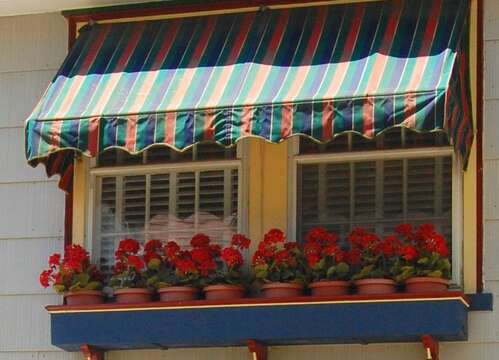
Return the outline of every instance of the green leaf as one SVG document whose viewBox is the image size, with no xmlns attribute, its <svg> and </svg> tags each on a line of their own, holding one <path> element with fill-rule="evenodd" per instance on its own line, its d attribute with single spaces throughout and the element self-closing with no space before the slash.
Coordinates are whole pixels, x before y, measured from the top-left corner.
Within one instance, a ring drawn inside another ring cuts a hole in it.
<svg viewBox="0 0 499 360">
<path fill-rule="evenodd" d="M 84 287 L 87 285 L 90 280 L 90 275 L 86 273 L 82 273 L 77 276 L 77 281 L 79 284 L 79 286 Z"/>
<path fill-rule="evenodd" d="M 154 270 L 158 270 L 161 264 L 161 261 L 158 259 L 152 259 L 148 262 L 147 266 L 149 269 Z"/>
<path fill-rule="evenodd" d="M 66 289 L 64 285 L 55 285 L 54 284 L 53 289 L 57 292 L 55 293 L 62 294 L 64 293 Z"/>
<path fill-rule="evenodd" d="M 420 265 L 427 265 L 430 261 L 430 259 L 426 257 L 424 257 L 420 259 L 416 262 Z"/>
<path fill-rule="evenodd" d="M 70 285 L 69 291 L 71 291 L 76 290 L 81 288 L 80 284 L 81 283 L 78 282 L 74 283 L 71 287 Z"/>
<path fill-rule="evenodd" d="M 337 267 L 337 272 L 339 276 L 343 276 L 347 275 L 350 270 L 350 266 L 346 263 L 344 262 L 340 262 L 339 264 L 338 262 L 336 269 Z"/>
<path fill-rule="evenodd" d="M 332 266 L 327 270 L 326 275 L 327 278 L 331 278 L 336 272 L 337 271 L 336 266 Z"/>
<path fill-rule="evenodd" d="M 441 271 L 437 270 L 430 272 L 427 274 L 428 277 L 441 278 L 443 275 Z"/>
<path fill-rule="evenodd" d="M 102 283 L 98 281 L 91 281 L 86 285 L 85 289 L 90 290 L 98 290 L 102 289 Z"/>
</svg>

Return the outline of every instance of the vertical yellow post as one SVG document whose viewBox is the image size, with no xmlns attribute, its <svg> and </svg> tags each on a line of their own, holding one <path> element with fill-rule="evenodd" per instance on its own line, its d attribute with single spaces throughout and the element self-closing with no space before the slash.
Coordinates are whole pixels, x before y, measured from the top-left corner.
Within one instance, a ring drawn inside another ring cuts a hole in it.
<svg viewBox="0 0 499 360">
<path fill-rule="evenodd" d="M 72 236 L 73 244 L 76 244 L 84 246 L 85 242 L 86 202 L 87 202 L 86 196 L 87 180 L 87 164 L 85 160 L 81 158 L 75 160 L 74 167 L 73 196 L 73 223 Z"/>
<path fill-rule="evenodd" d="M 279 228 L 285 231 L 287 227 L 288 159 L 288 146 L 286 142 L 279 144 L 271 144 L 259 139 L 248 139 L 249 143 L 249 191 L 249 206 L 248 210 L 249 222 L 249 236 L 253 241 L 251 251 L 256 251 L 256 245 L 262 238 L 265 232 L 274 227 Z"/>
<path fill-rule="evenodd" d="M 284 231 L 287 229 L 287 207 L 288 185 L 288 145 L 286 141 L 279 144 L 264 143 L 262 158 L 263 169 L 262 170 L 263 179 L 262 208 L 263 206 L 262 221 L 263 231 L 265 232 L 272 228 L 278 228 Z"/>
</svg>

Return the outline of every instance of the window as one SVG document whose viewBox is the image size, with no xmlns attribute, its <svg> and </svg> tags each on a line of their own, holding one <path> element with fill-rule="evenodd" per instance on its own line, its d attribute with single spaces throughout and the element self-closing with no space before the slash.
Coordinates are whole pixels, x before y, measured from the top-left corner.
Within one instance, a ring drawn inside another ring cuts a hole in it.
<svg viewBox="0 0 499 360">
<path fill-rule="evenodd" d="M 460 211 L 461 185 L 460 169 L 454 160 L 453 148 L 449 144 L 444 133 L 421 134 L 402 128 L 396 128 L 372 140 L 368 140 L 353 134 L 340 136 L 328 144 L 318 144 L 307 138 L 302 138 L 295 143 L 293 162 L 295 196 L 291 196 L 295 220 L 295 235 L 299 240 L 313 227 L 321 226 L 344 236 L 354 227 L 360 226 L 381 234 L 391 234 L 397 224 L 405 222 L 416 224 L 431 223 L 446 236 L 453 251 L 453 259 L 454 269 L 459 268 L 459 242 L 461 221 L 452 221 Z"/>
<path fill-rule="evenodd" d="M 215 144 L 200 144 L 184 152 L 179 152 L 163 147 L 151 148 L 141 155 L 133 156 L 119 150 L 108 151 L 101 155 L 95 168 L 91 170 L 96 188 L 93 252 L 99 260 L 102 270 L 109 273 L 114 261 L 114 252 L 118 242 L 124 238 L 131 237 L 144 242 L 151 239 L 156 239 L 165 241 L 174 240 L 186 246 L 194 233 L 202 232 L 208 235 L 215 241 L 229 241 L 232 234 L 240 230 L 241 165 L 235 148 L 226 149 Z"/>
</svg>

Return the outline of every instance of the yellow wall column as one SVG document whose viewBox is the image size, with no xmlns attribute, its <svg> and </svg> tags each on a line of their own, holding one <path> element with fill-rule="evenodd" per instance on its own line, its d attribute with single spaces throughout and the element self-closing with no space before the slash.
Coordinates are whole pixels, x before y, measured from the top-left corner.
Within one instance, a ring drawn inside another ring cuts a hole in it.
<svg viewBox="0 0 499 360">
<path fill-rule="evenodd" d="M 89 199 L 86 199 L 87 179 L 88 169 L 87 162 L 82 157 L 74 160 L 73 199 L 73 218 L 72 239 L 72 243 L 85 246 L 86 212 L 86 204 Z"/>
<path fill-rule="evenodd" d="M 249 181 L 249 209 L 248 213 L 249 219 L 249 235 L 253 242 L 254 247 L 250 250 L 255 251 L 256 245 L 267 231 L 272 228 L 278 228 L 284 231 L 287 229 L 288 221 L 287 217 L 288 175 L 288 146 L 286 142 L 278 144 L 271 144 L 259 139 L 248 139 L 243 141 L 249 141 L 249 163 L 248 167 Z"/>
</svg>

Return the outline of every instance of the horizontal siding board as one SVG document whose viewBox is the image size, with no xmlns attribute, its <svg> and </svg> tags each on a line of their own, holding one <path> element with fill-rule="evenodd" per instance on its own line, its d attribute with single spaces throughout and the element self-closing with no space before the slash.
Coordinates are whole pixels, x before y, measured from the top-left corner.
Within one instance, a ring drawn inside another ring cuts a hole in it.
<svg viewBox="0 0 499 360">
<path fill-rule="evenodd" d="M 0 20 L 0 48 L 4 50 L 0 52 L 0 72 L 26 71 L 56 69 L 59 67 L 63 60 L 67 51 L 67 24 L 62 15 L 55 13 L 46 14 L 27 16 L 5 17 Z"/>
<path fill-rule="evenodd" d="M 0 352 L 7 351 L 45 351 L 56 350 L 50 343 L 50 318 L 44 307 L 49 304 L 60 303 L 60 295 L 49 295 L 6 295 L 0 296 L 0 317 L 1 321 L 0 332 Z"/>
<path fill-rule="evenodd" d="M 499 65 L 498 67 L 499 59 L 499 40 L 493 40 L 489 41 L 485 41 L 484 46 L 484 99 L 499 99 Z M 485 122 L 489 121 L 486 117 Z"/>
<path fill-rule="evenodd" d="M 485 160 L 484 163 L 484 218 L 487 220 L 499 220 L 499 160 Z"/>
<path fill-rule="evenodd" d="M 483 141 L 484 159 L 488 159 L 492 160 L 497 159 L 499 160 L 499 143 L 497 135 L 499 134 L 499 99 L 495 100 L 486 100 L 484 103 L 484 118 Z M 499 63 L 497 66 L 499 67 Z"/>
<path fill-rule="evenodd" d="M 17 351 L 8 352 L 0 352 L 0 360 L 82 360 L 83 358 L 80 353 L 71 353 L 60 351 L 54 350 L 56 351 L 23 351 L 15 352 Z"/>
<path fill-rule="evenodd" d="M 47 70 L 42 70 L 0 73 L 0 129 L 4 127 L 24 127 L 24 122 L 38 102 L 45 91 L 48 85 L 57 71 L 57 67 Z"/>
<path fill-rule="evenodd" d="M 5 183 L 37 181 L 47 182 L 48 181 L 57 181 L 58 177 L 55 177 L 49 180 L 46 175 L 44 167 L 40 166 L 33 168 L 27 164 L 24 152 L 24 128 L 0 128 L 0 162 L 1 166 L 0 177 L 0 184 Z"/>
<path fill-rule="evenodd" d="M 0 272 L 8 271 L 9 275 L 4 277 L 0 283 L 0 295 L 25 294 L 51 294 L 54 292 L 50 289 L 42 289 L 38 281 L 38 277 L 40 273 L 47 265 L 47 260 L 50 254 L 63 251 L 64 242 L 63 238 L 51 238 L 47 239 L 30 239 L 0 240 Z"/>
<path fill-rule="evenodd" d="M 58 188 L 56 183 L 50 182 L 29 182 L 24 183 L 0 184 L 0 239 L 26 238 L 43 237 L 59 237 L 63 235 L 64 212 L 64 193 Z"/>
<path fill-rule="evenodd" d="M 499 2 L 496 0 L 484 0 L 484 40 L 499 40 Z"/>
</svg>

